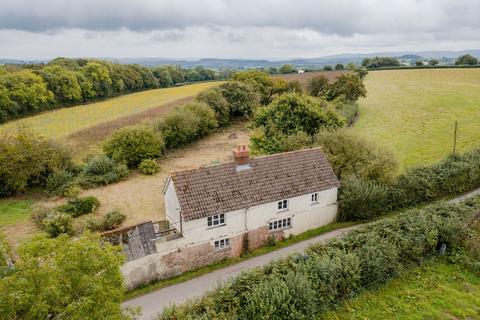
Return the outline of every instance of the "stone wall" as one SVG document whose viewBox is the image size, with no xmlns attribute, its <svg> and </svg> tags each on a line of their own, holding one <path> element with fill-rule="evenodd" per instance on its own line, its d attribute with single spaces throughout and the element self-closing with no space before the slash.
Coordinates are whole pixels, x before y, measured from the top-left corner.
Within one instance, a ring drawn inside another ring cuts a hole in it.
<svg viewBox="0 0 480 320">
<path fill-rule="evenodd" d="M 271 234 L 278 240 L 283 237 L 283 231 L 279 231 L 270 233 L 267 227 L 263 227 L 234 237 L 230 238 L 230 247 L 218 250 L 215 249 L 212 242 L 208 242 L 176 249 L 167 253 L 160 253 L 151 254 L 139 259 L 127 262 L 122 268 L 122 272 L 125 278 L 127 288 L 134 288 L 147 283 L 157 280 L 169 278 L 197 268 L 218 262 L 226 258 L 240 256 L 246 249 L 253 250 L 264 245 Z"/>
</svg>

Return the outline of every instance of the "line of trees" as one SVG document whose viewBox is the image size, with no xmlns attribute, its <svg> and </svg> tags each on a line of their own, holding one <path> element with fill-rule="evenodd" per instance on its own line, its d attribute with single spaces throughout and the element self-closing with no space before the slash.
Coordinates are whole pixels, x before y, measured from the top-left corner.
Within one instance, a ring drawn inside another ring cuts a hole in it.
<svg viewBox="0 0 480 320">
<path fill-rule="evenodd" d="M 192 69 L 183 69 L 179 66 L 161 66 L 150 68 L 138 65 L 123 65 L 101 60 L 57 58 L 46 64 L 14 65 L 7 65 L 0 68 L 0 123 L 13 119 L 33 114 L 45 110 L 117 96 L 123 94 L 147 89 L 171 87 L 180 83 L 221 79 L 228 78 L 230 71 L 216 71 L 199 66 Z"/>
</svg>

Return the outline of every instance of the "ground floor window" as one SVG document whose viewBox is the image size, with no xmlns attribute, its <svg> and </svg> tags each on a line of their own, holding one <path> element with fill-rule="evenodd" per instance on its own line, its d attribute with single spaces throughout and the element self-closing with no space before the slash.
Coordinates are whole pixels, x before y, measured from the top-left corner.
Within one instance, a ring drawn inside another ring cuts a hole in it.
<svg viewBox="0 0 480 320">
<path fill-rule="evenodd" d="M 230 239 L 228 238 L 224 239 L 217 240 L 214 242 L 214 246 L 216 250 L 222 249 L 225 248 L 230 247 Z"/>
<path fill-rule="evenodd" d="M 289 217 L 290 218 L 286 218 L 273 221 L 269 222 L 269 230 L 275 230 L 287 228 L 291 226 L 291 218 Z"/>
</svg>

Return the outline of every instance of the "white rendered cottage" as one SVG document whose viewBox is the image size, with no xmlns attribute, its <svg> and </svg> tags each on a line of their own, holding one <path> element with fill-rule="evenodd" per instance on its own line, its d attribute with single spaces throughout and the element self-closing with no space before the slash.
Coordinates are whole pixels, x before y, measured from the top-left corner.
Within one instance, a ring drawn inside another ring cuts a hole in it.
<svg viewBox="0 0 480 320">
<path fill-rule="evenodd" d="M 191 243 L 210 243 L 213 249 L 222 249 L 233 247 L 231 255 L 239 255 L 243 249 L 253 249 L 262 245 L 272 235 L 278 238 L 300 233 L 333 222 L 337 214 L 337 190 L 340 184 L 331 167 L 320 148 L 308 149 L 250 159 L 248 149 L 243 146 L 234 151 L 234 162 L 173 173 L 165 188 L 165 204 L 167 220 Z"/>
<path fill-rule="evenodd" d="M 177 172 L 170 176 L 164 189 L 166 214 L 169 226 L 168 235 L 153 239 L 155 252 L 127 263 L 122 268 L 127 287 L 131 288 L 158 279 L 165 278 L 215 262 L 228 257 L 239 256 L 246 250 L 251 250 L 263 245 L 271 237 L 278 239 L 303 232 L 333 222 L 337 215 L 337 190 L 340 184 L 325 156 L 319 148 L 308 149 L 249 159 L 248 149 L 243 146 L 234 151 L 234 162 Z"/>
</svg>

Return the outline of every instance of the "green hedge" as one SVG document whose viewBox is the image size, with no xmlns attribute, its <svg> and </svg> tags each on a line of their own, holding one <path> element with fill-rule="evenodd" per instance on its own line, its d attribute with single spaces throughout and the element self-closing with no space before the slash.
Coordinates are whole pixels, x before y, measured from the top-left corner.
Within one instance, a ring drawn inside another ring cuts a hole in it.
<svg viewBox="0 0 480 320">
<path fill-rule="evenodd" d="M 372 284 L 381 284 L 413 263 L 418 263 L 436 253 L 441 244 L 447 244 L 448 249 L 460 247 L 468 231 L 464 228 L 480 207 L 480 203 L 456 205 L 439 204 L 419 209 L 409 210 L 395 217 L 382 220 L 368 225 L 326 244 L 316 244 L 307 249 L 304 255 L 294 255 L 282 260 L 273 262 L 267 266 L 246 272 L 200 299 L 181 306 L 174 306 L 165 310 L 158 319 L 313 319 L 321 312 L 333 307 L 338 300 L 354 294 L 363 288 Z"/>
<path fill-rule="evenodd" d="M 398 177 L 395 182 L 391 184 L 365 180 L 361 178 L 351 178 L 342 180 L 342 187 L 340 191 L 339 203 L 342 220 L 370 219 L 390 211 L 414 206 L 427 203 L 444 198 L 462 194 L 480 187 L 480 148 L 463 154 L 449 156 L 438 164 L 410 169 Z"/>
<path fill-rule="evenodd" d="M 74 217 L 95 212 L 100 204 L 99 200 L 92 196 L 81 198 L 75 198 L 70 200 L 65 204 L 58 207 L 57 208 L 58 211 L 68 214 Z"/>
</svg>

